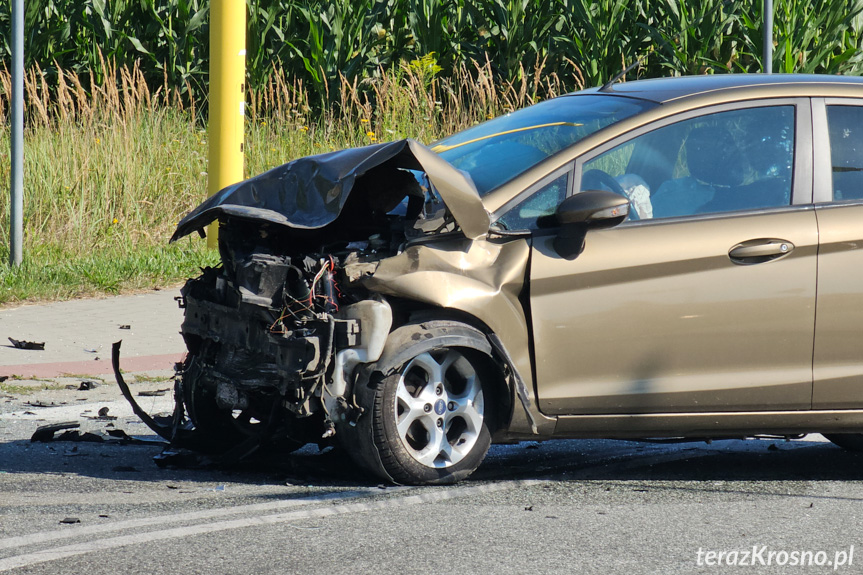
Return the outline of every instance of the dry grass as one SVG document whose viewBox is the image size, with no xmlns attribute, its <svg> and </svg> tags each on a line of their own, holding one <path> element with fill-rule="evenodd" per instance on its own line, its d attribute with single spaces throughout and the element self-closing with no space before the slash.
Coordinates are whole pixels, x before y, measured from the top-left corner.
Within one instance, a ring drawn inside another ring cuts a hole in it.
<svg viewBox="0 0 863 575">
<path fill-rule="evenodd" d="M 204 199 L 207 187 L 207 136 L 198 116 L 201 106 L 164 85 L 151 94 L 138 67 L 122 68 L 105 61 L 106 78 L 97 89 L 87 92 L 76 74 L 62 70 L 51 83 L 38 67 L 26 74 L 25 185 L 25 258 L 29 261 L 22 271 L 0 266 L 0 303 L 20 299 L 71 297 L 81 293 L 110 292 L 180 280 L 214 257 L 196 239 L 168 248 L 166 242 L 181 217 Z M 448 78 L 440 78 L 416 65 L 406 65 L 363 81 L 363 85 L 341 78 L 337 105 L 319 116 L 313 115 L 306 86 L 275 69 L 265 88 L 249 95 L 246 147 L 246 175 L 253 175 L 301 156 L 381 141 L 411 137 L 427 143 L 488 118 L 535 102 L 539 93 L 554 96 L 561 88 L 555 74 L 532 74 L 546 78 L 542 86 L 524 81 L 499 87 L 492 82 L 491 63 L 469 70 L 464 67 Z M 9 221 L 9 165 L 0 167 L 0 216 Z M 0 226 L 0 258 L 8 257 L 8 227 Z M 1 70 L 0 85 L 9 94 L 9 71 Z M 0 130 L 0 148 L 8 149 L 8 129 Z M 4 120 L 9 101 L 0 96 L 0 119 Z"/>
</svg>

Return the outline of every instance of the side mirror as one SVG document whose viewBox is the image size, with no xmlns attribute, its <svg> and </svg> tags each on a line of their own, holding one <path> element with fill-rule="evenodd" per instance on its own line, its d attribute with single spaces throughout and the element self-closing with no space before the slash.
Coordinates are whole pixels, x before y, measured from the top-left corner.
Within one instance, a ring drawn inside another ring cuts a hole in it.
<svg viewBox="0 0 863 575">
<path fill-rule="evenodd" d="M 568 260 L 573 260 L 583 251 L 585 244 L 585 237 L 588 230 L 614 227 L 625 220 L 629 213 L 630 205 L 627 198 L 616 193 L 599 190 L 587 190 L 566 198 L 557 208 L 554 218 L 560 227 L 560 231 L 554 241 L 554 248 L 563 257 Z"/>
</svg>

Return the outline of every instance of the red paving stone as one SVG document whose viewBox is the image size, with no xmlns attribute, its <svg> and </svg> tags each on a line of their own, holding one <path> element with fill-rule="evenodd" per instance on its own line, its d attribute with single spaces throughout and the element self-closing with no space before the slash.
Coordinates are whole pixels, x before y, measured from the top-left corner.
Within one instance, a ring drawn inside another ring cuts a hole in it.
<svg viewBox="0 0 863 575">
<path fill-rule="evenodd" d="M 35 364 L 28 364 L 0 366 L 0 376 L 18 376 L 24 378 L 45 378 L 60 377 L 66 375 L 100 375 L 113 373 L 113 368 L 109 358 L 89 361 L 75 361 Z M 125 372 L 137 372 L 173 369 L 175 363 L 183 360 L 185 353 L 169 354 L 121 358 L 120 363 L 121 369 Z"/>
</svg>

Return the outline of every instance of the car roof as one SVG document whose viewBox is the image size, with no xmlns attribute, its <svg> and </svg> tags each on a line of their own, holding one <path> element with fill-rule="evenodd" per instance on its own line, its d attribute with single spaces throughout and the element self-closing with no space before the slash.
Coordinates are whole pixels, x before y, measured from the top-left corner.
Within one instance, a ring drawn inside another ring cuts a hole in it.
<svg viewBox="0 0 863 575">
<path fill-rule="evenodd" d="M 605 88 L 593 88 L 581 91 L 571 95 L 604 93 L 632 97 L 652 101 L 660 104 L 680 99 L 713 92 L 742 90 L 760 87 L 765 89 L 765 96 L 774 88 L 794 86 L 807 87 L 806 93 L 815 90 L 819 85 L 824 87 L 842 85 L 863 87 L 863 77 L 856 77 L 835 75 L 771 74 L 716 74 L 639 80 L 614 84 Z"/>
</svg>

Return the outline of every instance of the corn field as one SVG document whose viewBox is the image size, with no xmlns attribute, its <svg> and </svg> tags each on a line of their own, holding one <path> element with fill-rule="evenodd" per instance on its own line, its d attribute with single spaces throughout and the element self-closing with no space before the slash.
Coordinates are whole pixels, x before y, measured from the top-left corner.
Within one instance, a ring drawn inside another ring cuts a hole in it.
<svg viewBox="0 0 863 575">
<path fill-rule="evenodd" d="M 261 93 L 270 93 L 272 83 L 300 83 L 310 99 L 304 104 L 319 110 L 337 103 L 344 81 L 373 96 L 375 79 L 410 64 L 423 73 L 430 88 L 436 80 L 489 73 L 495 85 L 536 84 L 539 96 L 545 96 L 545 75 L 553 72 L 564 91 L 599 85 L 639 58 L 642 65 L 628 77 L 761 71 L 762 0 L 280 0 L 247 0 L 247 71 L 251 98 L 261 103 Z M 91 93 L 107 82 L 125 81 L 111 72 L 112 68 L 132 70 L 161 100 L 206 109 L 209 27 L 209 0 L 27 0 L 25 24 L 26 66 L 44 89 L 55 90 L 64 81 Z M 773 70 L 782 72 L 863 74 L 861 35 L 863 0 L 775 0 Z M 10 0 L 0 0 L 0 51 L 8 68 Z"/>
<path fill-rule="evenodd" d="M 690 74 L 761 71 L 761 0 L 330 0 L 248 0 L 245 174 L 256 174 L 300 156 L 410 136 L 426 143 L 484 120 L 572 90 L 604 83 L 632 62 L 641 62 L 626 78 Z M 207 185 L 207 138 L 208 0 L 27 0 L 25 84 L 25 267 L 8 268 L 9 156 L 0 168 L 0 302 L 111 292 L 170 283 L 195 273 L 198 266 L 212 264 L 215 258 L 196 240 L 164 245 L 180 218 L 203 199 Z M 863 0 L 776 0 L 774 71 L 862 74 L 861 33 Z M 0 2 L 0 149 L 8 149 L 9 39 L 9 0 Z"/>
</svg>

